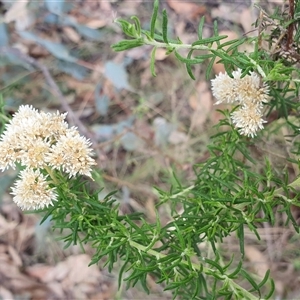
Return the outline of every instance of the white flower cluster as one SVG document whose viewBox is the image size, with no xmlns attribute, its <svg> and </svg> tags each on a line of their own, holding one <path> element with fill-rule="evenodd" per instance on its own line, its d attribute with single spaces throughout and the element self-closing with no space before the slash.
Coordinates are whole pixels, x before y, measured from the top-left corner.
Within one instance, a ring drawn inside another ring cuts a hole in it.
<svg viewBox="0 0 300 300">
<path fill-rule="evenodd" d="M 231 114 L 231 119 L 237 129 L 239 130 L 240 134 L 253 137 L 259 129 L 263 129 L 263 124 L 267 122 L 262 119 L 262 113 L 263 103 L 267 103 L 269 100 L 269 89 L 266 83 L 262 84 L 259 76 L 254 72 L 241 78 L 242 70 L 240 69 L 233 72 L 233 79 L 227 74 L 220 73 L 216 78 L 211 80 L 212 86 L 212 91 L 214 96 L 217 100 L 216 105 L 224 102 L 229 103 L 236 103 L 241 106 Z"/>
<path fill-rule="evenodd" d="M 48 181 L 50 177 L 43 175 L 42 170 L 46 168 L 61 170 L 70 175 L 69 178 L 78 174 L 85 175 L 91 177 L 91 166 L 96 164 L 92 156 L 91 144 L 87 138 L 81 136 L 75 127 L 69 128 L 65 120 L 66 114 L 39 112 L 31 106 L 26 105 L 22 105 L 15 114 L 3 133 L 0 138 L 0 170 L 4 170 L 10 167 L 15 168 L 16 163 L 26 168 L 20 174 L 20 179 L 16 181 L 15 185 L 12 189 L 14 197 L 14 200 L 21 209 L 38 209 L 47 207 L 57 200 L 57 195 L 54 188 L 50 188 Z"/>
</svg>

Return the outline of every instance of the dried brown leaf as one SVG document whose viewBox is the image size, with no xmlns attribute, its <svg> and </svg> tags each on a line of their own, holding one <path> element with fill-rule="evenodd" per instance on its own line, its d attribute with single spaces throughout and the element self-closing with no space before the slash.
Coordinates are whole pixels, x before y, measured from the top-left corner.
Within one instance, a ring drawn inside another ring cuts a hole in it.
<svg viewBox="0 0 300 300">
<path fill-rule="evenodd" d="M 254 12 L 252 8 L 250 11 L 250 8 L 244 8 L 240 14 L 240 18 L 239 22 L 242 26 L 245 32 L 246 34 L 247 32 L 247 36 L 252 36 L 257 35 L 257 31 L 253 31 L 253 26 L 252 24 L 256 21 L 256 17 L 254 14 Z"/>
<path fill-rule="evenodd" d="M 66 260 L 67 267 L 70 271 L 69 274 L 69 278 L 72 283 L 76 284 L 82 282 L 88 283 L 92 283 L 96 284 L 99 280 L 100 278 L 100 274 L 99 270 L 96 265 L 88 266 L 91 260 L 89 256 L 85 254 L 81 254 L 81 255 L 72 256 L 68 257 L 67 262 Z M 77 271 L 80 270 L 80 272 Z"/>
<path fill-rule="evenodd" d="M 18 223 L 13 221 L 9 222 L 1 215 L 0 216 L 0 236 L 5 234 L 9 232 L 15 228 L 16 228 L 17 224 Z"/>
<path fill-rule="evenodd" d="M 7 289 L 1 285 L 0 286 L 0 299 L 14 299 L 14 297 L 12 293 Z"/>
<path fill-rule="evenodd" d="M 42 281 L 46 281 L 44 279 L 47 273 L 48 274 L 53 268 L 53 266 L 50 266 L 42 264 L 36 264 L 32 266 L 30 266 L 25 269 L 27 274 L 32 277 L 36 278 L 42 282 Z"/>
<path fill-rule="evenodd" d="M 81 39 L 81 37 L 77 32 L 76 30 L 71 27 L 65 27 L 64 26 L 63 31 L 68 38 L 73 42 L 75 43 L 79 43 Z"/>
<path fill-rule="evenodd" d="M 207 83 L 203 81 L 197 84 L 195 93 L 192 94 L 189 99 L 189 104 L 194 111 L 193 115 L 192 116 L 192 123 L 191 127 L 201 127 L 205 122 L 209 116 L 211 112 L 212 108 L 212 96 Z"/>
<path fill-rule="evenodd" d="M 23 264 L 23 263 L 18 253 L 12 246 L 8 245 L 8 249 L 7 249 L 11 259 L 12 259 L 12 263 L 17 267 L 21 267 Z"/>
<path fill-rule="evenodd" d="M 250 245 L 245 247 L 245 255 L 252 264 L 253 269 L 254 269 L 258 276 L 259 276 L 262 278 L 264 277 L 266 273 L 270 268 L 269 264 L 268 259 L 264 254 L 255 247 Z"/>
<path fill-rule="evenodd" d="M 96 29 L 101 28 L 107 25 L 108 21 L 109 20 L 102 19 L 98 19 L 98 18 L 96 19 L 92 19 L 86 22 L 85 24 L 88 28 L 89 27 L 93 29 Z"/>
<path fill-rule="evenodd" d="M 206 7 L 203 5 L 199 5 L 195 3 L 191 2 L 183 2 L 171 0 L 167 0 L 168 5 L 178 14 L 183 16 L 187 18 L 190 18 L 195 19 L 199 17 L 199 15 L 204 15 L 206 12 Z"/>
</svg>

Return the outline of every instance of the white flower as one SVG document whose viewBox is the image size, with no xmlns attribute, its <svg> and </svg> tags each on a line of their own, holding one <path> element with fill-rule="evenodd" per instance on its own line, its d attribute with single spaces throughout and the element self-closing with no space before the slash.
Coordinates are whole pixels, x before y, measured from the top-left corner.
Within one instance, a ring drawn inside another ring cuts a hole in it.
<svg viewBox="0 0 300 300">
<path fill-rule="evenodd" d="M 23 139 L 21 143 L 22 144 L 22 148 L 20 151 L 19 159 L 22 165 L 27 167 L 36 168 L 41 168 L 45 167 L 46 163 L 46 154 L 50 152 L 50 146 L 51 146 L 49 142 L 40 138 L 32 138 L 30 139 Z"/>
<path fill-rule="evenodd" d="M 262 114 L 263 104 L 268 102 L 270 98 L 269 95 L 269 86 L 265 83 L 261 83 L 261 79 L 257 73 L 253 72 L 241 78 L 242 72 L 241 68 L 236 70 L 237 71 L 232 72 L 233 78 L 231 78 L 226 74 L 220 73 L 215 79 L 211 80 L 212 84 L 212 91 L 217 101 L 216 104 L 223 102 L 233 103 L 237 102 L 241 107 L 232 113 L 231 116 L 232 121 L 241 134 L 244 135 L 253 137 L 259 129 L 263 129 L 263 123 L 267 123 L 262 118 Z"/>
<path fill-rule="evenodd" d="M 232 103 L 236 100 L 235 80 L 229 77 L 227 74 L 219 73 L 219 75 L 215 77 L 217 78 L 211 80 L 212 86 L 212 92 L 214 96 L 217 100 L 216 104 L 219 104 L 223 102 Z"/>
<path fill-rule="evenodd" d="M 14 187 L 12 187 L 12 193 L 14 196 L 13 201 L 23 210 L 38 209 L 42 209 L 49 206 L 49 205 L 53 205 L 52 201 L 57 201 L 57 195 L 54 188 L 50 188 L 47 181 L 47 177 L 42 174 L 39 169 L 35 170 L 28 168 L 20 172 L 20 179 L 16 181 Z"/>
<path fill-rule="evenodd" d="M 52 141 L 58 140 L 60 136 L 61 135 L 65 134 L 67 129 L 68 129 L 68 124 L 64 121 L 66 117 L 67 113 L 61 114 L 57 111 L 56 115 L 53 113 L 49 113 L 41 112 L 39 117 L 41 124 L 41 136 L 46 138 Z"/>
<path fill-rule="evenodd" d="M 237 70 L 232 72 L 233 78 L 236 79 L 240 79 L 242 74 L 242 70 L 238 68 Z"/>
<path fill-rule="evenodd" d="M 12 120 L 10 122 L 11 125 L 17 126 L 22 125 L 23 120 L 26 119 L 35 119 L 37 118 L 39 114 L 37 109 L 33 108 L 32 106 L 26 105 L 21 105 L 18 110 L 13 116 Z"/>
<path fill-rule="evenodd" d="M 9 141 L 1 141 L 0 144 L 0 170 L 3 171 L 7 168 L 11 167 L 11 168 L 15 169 L 15 164 L 17 160 L 18 162 L 20 155 L 20 150 L 15 148 L 14 143 L 10 143 Z"/>
<path fill-rule="evenodd" d="M 61 169 L 67 173 L 69 173 L 69 177 L 75 176 L 77 174 L 85 175 L 91 177 L 91 166 L 96 164 L 95 160 L 91 157 L 92 153 L 91 144 L 88 139 L 84 137 L 79 135 L 78 131 L 74 127 L 69 129 L 68 129 L 65 135 L 62 135 L 56 144 L 52 145 L 50 153 L 47 155 L 46 160 L 49 165 L 59 170 Z"/>
<path fill-rule="evenodd" d="M 263 124 L 267 122 L 262 119 L 262 114 L 260 110 L 260 107 L 255 105 L 249 106 L 244 105 L 239 109 L 235 111 L 231 114 L 232 121 L 235 125 L 235 127 L 239 129 L 240 134 L 253 137 L 255 136 L 257 131 L 262 129 L 264 128 Z"/>
<path fill-rule="evenodd" d="M 76 127 L 68 128 L 68 124 L 64 121 L 67 114 L 39 112 L 31 106 L 26 105 L 22 105 L 14 115 L 11 121 L 6 125 L 5 130 L 2 134 L 0 140 L 0 170 L 4 170 L 10 167 L 15 168 L 15 164 L 18 163 L 27 168 L 21 172 L 19 181 L 18 179 L 11 191 L 14 196 L 14 201 L 23 209 L 40 209 L 48 206 L 58 199 L 54 188 L 50 188 L 46 177 L 41 173 L 50 167 L 67 172 L 70 178 L 79 174 L 91 177 L 91 167 L 96 164 L 95 160 L 91 157 L 92 153 L 91 144 L 89 140 L 79 134 Z"/>
</svg>

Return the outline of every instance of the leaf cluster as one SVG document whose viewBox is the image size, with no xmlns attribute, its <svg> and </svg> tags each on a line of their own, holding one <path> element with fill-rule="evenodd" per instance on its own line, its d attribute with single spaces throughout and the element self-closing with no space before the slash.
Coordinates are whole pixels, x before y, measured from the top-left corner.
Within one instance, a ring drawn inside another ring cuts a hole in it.
<svg viewBox="0 0 300 300">
<path fill-rule="evenodd" d="M 63 238 L 67 246 L 78 243 L 83 247 L 88 242 L 96 250 L 91 263 L 100 263 L 111 271 L 116 264 L 120 265 L 119 278 L 119 288 L 123 279 L 127 283 L 127 287 L 134 286 L 139 283 L 148 293 L 147 276 L 151 276 L 167 290 L 171 290 L 174 298 L 179 297 L 183 299 L 271 299 L 274 289 L 274 283 L 269 277 L 269 271 L 259 283 L 243 266 L 245 242 L 244 230 L 248 227 L 259 238 L 258 228 L 262 222 L 275 223 L 275 210 L 279 208 L 286 216 L 286 225 L 290 222 L 298 233 L 299 228 L 291 212 L 292 205 L 300 206 L 297 202 L 299 181 L 290 182 L 289 174 L 286 170 L 280 176 L 276 175 L 268 158 L 262 161 L 260 171 L 256 169 L 257 162 L 250 150 L 255 142 L 239 135 L 232 127 L 229 110 L 222 112 L 224 118 L 216 127 L 217 133 L 212 137 L 208 150 L 209 156 L 207 160 L 194 166 L 195 180 L 190 186 L 183 186 L 174 174 L 176 184 L 168 191 L 158 190 L 161 198 L 157 206 L 168 205 L 171 209 L 171 220 L 164 225 L 157 212 L 156 222 L 151 223 L 140 213 L 122 215 L 111 193 L 103 199 L 98 200 L 98 192 L 92 192 L 86 183 L 79 178 L 67 181 L 64 177 L 59 178 L 60 185 L 58 189 L 60 197 L 52 209 L 47 210 L 44 220 L 51 215 L 55 228 L 70 232 Z M 151 71 L 155 77 L 155 52 L 158 47 L 165 47 L 167 54 L 174 53 L 175 57 L 184 64 L 190 77 L 195 80 L 192 66 L 208 61 L 206 77 L 210 78 L 213 64 L 218 61 L 223 63 L 229 75 L 237 68 L 243 69 L 243 76 L 255 70 L 270 87 L 270 94 L 273 99 L 267 106 L 268 115 L 275 110 L 286 119 L 286 123 L 296 132 L 298 126 L 289 120 L 291 110 L 297 111 L 299 104 L 294 100 L 299 91 L 298 68 L 281 60 L 276 60 L 271 52 L 260 47 L 260 39 L 263 35 L 251 39 L 246 38 L 223 42 L 226 36 L 220 36 L 215 22 L 212 38 L 203 38 L 204 17 L 198 25 L 198 38 L 193 44 L 184 44 L 179 38 L 171 39 L 168 35 L 168 18 L 166 10 L 162 11 L 162 27 L 158 31 L 156 27 L 159 11 L 159 1 L 155 0 L 149 30 L 142 29 L 140 21 L 137 17 L 132 17 L 131 22 L 120 19 L 116 21 L 129 39 L 123 40 L 112 46 L 115 51 L 122 51 L 150 44 L 153 48 L 151 56 Z M 236 233 L 239 243 L 240 257 L 225 258 L 221 247 L 226 238 Z M 255 47 L 252 53 L 239 52 L 239 46 L 247 42 L 255 43 Z M 283 18 L 278 21 L 282 25 L 287 19 Z M 299 9 L 297 5 L 295 17 L 298 18 Z M 182 54 L 185 48 L 187 54 Z M 295 159 L 292 163 L 298 163 Z"/>
</svg>

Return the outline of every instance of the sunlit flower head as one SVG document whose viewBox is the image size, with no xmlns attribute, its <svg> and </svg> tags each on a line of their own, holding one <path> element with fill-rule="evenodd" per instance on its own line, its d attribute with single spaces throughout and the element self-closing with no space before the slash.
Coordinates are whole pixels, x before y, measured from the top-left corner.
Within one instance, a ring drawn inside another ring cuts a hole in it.
<svg viewBox="0 0 300 300">
<path fill-rule="evenodd" d="M 90 149 L 91 143 L 84 138 L 80 136 L 76 128 L 69 128 L 65 120 L 67 114 L 39 112 L 31 106 L 27 105 L 22 105 L 14 115 L 12 119 L 1 136 L 0 141 L 2 146 L 0 150 L 0 170 L 4 170 L 9 167 L 15 167 L 15 163 L 20 163 L 23 167 L 42 168 L 51 162 L 55 168 L 65 170 L 70 174 L 75 175 L 76 173 L 90 176 L 90 166 L 95 164 L 94 160 L 89 156 L 93 150 Z M 59 149 L 66 152 L 64 156 L 60 156 Z M 51 161 L 47 161 L 46 156 L 52 157 Z M 54 159 L 54 148 L 57 155 Z"/>
<path fill-rule="evenodd" d="M 15 143 L 11 143 L 8 141 L 0 141 L 0 170 L 3 171 L 6 169 L 8 169 L 10 167 L 14 169 L 15 169 L 15 164 L 18 160 L 19 162 L 20 153 L 20 149 L 17 149 L 14 144 Z"/>
<path fill-rule="evenodd" d="M 69 128 L 65 120 L 67 114 L 39 112 L 31 106 L 25 105 L 20 107 L 6 127 L 0 138 L 0 170 L 4 171 L 10 167 L 14 169 L 17 163 L 26 168 L 20 174 L 20 179 L 16 181 L 12 191 L 14 199 L 18 206 L 24 209 L 42 209 L 52 204 L 52 202 L 57 200 L 57 195 L 54 188 L 50 188 L 47 179 L 46 173 L 53 175 L 51 168 L 67 173 L 70 178 L 77 175 L 85 175 L 91 177 L 92 166 L 97 164 L 92 157 L 92 153 L 91 144 L 89 140 L 80 135 L 76 127 Z"/>
<path fill-rule="evenodd" d="M 216 76 L 216 78 L 211 80 L 212 86 L 212 92 L 217 101 L 216 104 L 219 104 L 223 102 L 229 103 L 233 103 L 234 102 L 236 97 L 235 80 L 231 78 L 225 73 L 218 73 L 220 74 Z"/>
<path fill-rule="evenodd" d="M 262 118 L 262 114 L 263 104 L 268 102 L 270 100 L 269 93 L 269 88 L 267 84 L 261 82 L 261 78 L 257 73 L 253 72 L 242 77 L 242 69 L 238 69 L 232 72 L 233 78 L 230 78 L 228 74 L 218 74 L 215 79 L 211 80 L 212 84 L 212 92 L 217 101 L 216 104 L 223 102 L 232 103 L 236 103 L 241 106 L 231 114 L 232 121 L 242 135 L 250 136 L 254 136 L 258 130 L 263 128 L 263 123 L 267 123 Z"/>
<path fill-rule="evenodd" d="M 92 153 L 91 144 L 88 139 L 80 135 L 74 128 L 68 129 L 65 135 L 62 135 L 56 144 L 52 145 L 51 150 L 46 159 L 50 166 L 54 167 L 55 169 L 62 170 L 67 173 L 68 173 L 70 177 L 74 176 L 77 174 L 85 175 L 91 177 L 91 166 L 96 164 L 94 159 L 90 156 L 94 153 Z"/>
<path fill-rule="evenodd" d="M 53 141 L 57 140 L 60 136 L 61 135 L 65 134 L 67 129 L 68 129 L 68 124 L 64 121 L 66 117 L 67 113 L 61 114 L 58 111 L 56 114 L 52 113 L 48 113 L 42 112 L 41 111 L 39 119 L 41 120 L 41 135 L 46 138 L 47 138 L 52 141 Z"/>
<path fill-rule="evenodd" d="M 22 125 L 24 120 L 27 119 L 34 119 L 38 118 L 39 113 L 37 109 L 33 108 L 33 106 L 29 105 L 21 105 L 18 110 L 13 116 L 13 117 L 10 122 L 11 125 L 17 126 Z"/>
<path fill-rule="evenodd" d="M 267 122 L 262 119 L 262 114 L 259 107 L 254 105 L 250 106 L 245 105 L 240 108 L 234 111 L 231 115 L 232 122 L 234 123 L 236 128 L 239 130 L 240 134 L 248 136 L 253 137 L 256 135 L 257 131 L 262 129 L 264 128 L 263 124 Z"/>
<path fill-rule="evenodd" d="M 19 156 L 20 163 L 24 166 L 34 168 L 42 168 L 46 166 L 46 154 L 49 153 L 50 149 L 50 144 L 48 141 L 44 140 L 41 138 L 36 138 L 34 139 L 23 139 L 20 144 L 22 145 L 22 147 L 20 151 Z"/>
<path fill-rule="evenodd" d="M 14 186 L 12 188 L 13 201 L 23 210 L 40 209 L 53 205 L 53 201 L 57 201 L 57 195 L 54 188 L 50 188 L 46 177 L 38 169 L 34 170 L 30 168 L 27 168 L 20 172 L 20 179 L 16 181 Z"/>
</svg>

